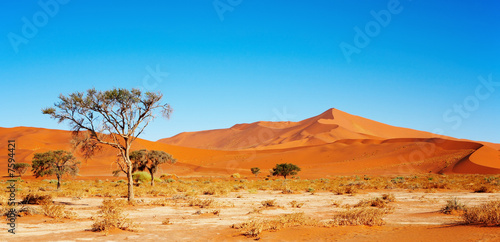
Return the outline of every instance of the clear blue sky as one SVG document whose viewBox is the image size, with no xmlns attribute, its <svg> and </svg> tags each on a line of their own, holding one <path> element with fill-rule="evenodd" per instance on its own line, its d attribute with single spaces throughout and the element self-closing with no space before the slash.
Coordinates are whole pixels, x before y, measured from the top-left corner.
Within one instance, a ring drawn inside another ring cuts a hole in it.
<svg viewBox="0 0 500 242">
<path fill-rule="evenodd" d="M 69 129 L 68 124 L 60 124 L 41 113 L 41 108 L 50 106 L 57 101 L 58 95 L 95 88 L 100 89 L 141 87 L 148 90 L 163 92 L 165 101 L 172 105 L 174 112 L 170 120 L 155 119 L 141 138 L 155 140 L 186 131 L 226 128 L 235 124 L 263 120 L 285 120 L 298 121 L 318 114 L 332 107 L 357 115 L 393 125 L 428 131 L 442 129 L 445 135 L 500 143 L 500 5 L 499 1 L 425 1 L 421 0 L 381 1 L 350 1 L 328 0 L 292 1 L 232 0 L 233 6 L 226 0 L 221 0 L 217 11 L 212 0 L 145 1 L 40 0 L 57 5 L 40 6 L 37 1 L 20 1 L 0 2 L 0 78 L 2 85 L 0 100 L 2 109 L 1 127 L 28 126 L 63 129 Z M 357 49 L 347 57 L 343 54 L 342 43 Z M 382 14 L 378 23 L 370 11 Z M 359 37 L 358 28 L 366 35 L 367 26 L 370 36 Z M 150 75 L 158 67 L 161 75 L 155 77 Z M 486 87 L 479 79 L 482 75 L 488 83 Z"/>
</svg>

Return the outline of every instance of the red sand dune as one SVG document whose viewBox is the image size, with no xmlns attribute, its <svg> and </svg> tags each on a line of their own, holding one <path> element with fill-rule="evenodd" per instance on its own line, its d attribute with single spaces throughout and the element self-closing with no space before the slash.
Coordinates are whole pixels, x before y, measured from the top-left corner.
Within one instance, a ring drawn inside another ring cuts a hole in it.
<svg viewBox="0 0 500 242">
<path fill-rule="evenodd" d="M 404 128 L 396 127 L 388 125 L 343 112 L 337 109 L 330 109 L 319 115 L 299 122 L 257 122 L 249 124 L 238 124 L 228 129 L 211 130 L 198 132 L 189 132 L 181 133 L 173 137 L 159 140 L 159 142 L 181 146 L 209 149 L 227 150 L 248 149 L 252 148 L 259 149 L 275 149 L 297 147 L 326 144 L 345 139 L 379 139 L 402 138 L 426 138 L 437 137 L 437 135 L 431 133 Z"/>
<path fill-rule="evenodd" d="M 500 152 L 497 144 L 462 140 L 446 137 L 436 138 L 434 134 L 387 125 L 352 115 L 335 109 L 331 109 L 318 116 L 298 122 L 260 122 L 236 125 L 229 129 L 185 133 L 155 142 L 139 139 L 133 144 L 133 149 L 149 149 L 162 150 L 172 154 L 179 161 L 174 165 L 164 165 L 158 173 L 173 173 L 183 176 L 197 176 L 226 175 L 238 172 L 244 175 L 251 175 L 249 168 L 258 166 L 264 171 L 273 167 L 276 163 L 291 162 L 301 167 L 300 177 L 314 178 L 340 174 L 365 174 L 382 175 L 428 173 L 469 173 L 496 174 L 500 173 Z M 0 155 L 0 173 L 7 175 L 7 140 L 12 139 L 16 140 L 16 161 L 30 163 L 34 153 L 58 149 L 70 150 L 71 132 L 67 131 L 25 127 L 15 128 L 0 128 L 0 150 L 5 150 Z M 84 176 L 111 176 L 111 171 L 116 169 L 114 162 L 117 157 L 117 152 L 110 148 L 106 148 L 91 160 L 83 162 L 80 174 Z"/>
</svg>

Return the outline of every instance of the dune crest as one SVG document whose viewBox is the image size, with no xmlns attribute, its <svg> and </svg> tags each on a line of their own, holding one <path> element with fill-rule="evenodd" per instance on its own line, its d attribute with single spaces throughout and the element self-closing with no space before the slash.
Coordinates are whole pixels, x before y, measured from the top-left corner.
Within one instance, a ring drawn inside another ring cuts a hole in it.
<svg viewBox="0 0 500 242">
<path fill-rule="evenodd" d="M 182 133 L 172 137 L 154 142 L 138 138 L 132 146 L 133 150 L 143 149 L 162 150 L 173 155 L 179 161 L 174 165 L 164 165 L 158 173 L 172 173 L 182 176 L 226 176 L 237 172 L 243 175 L 251 175 L 250 167 L 258 167 L 262 170 L 271 169 L 275 164 L 286 162 L 297 164 L 302 169 L 300 176 L 306 178 L 316 178 L 337 175 L 368 174 L 383 175 L 430 173 L 467 173 L 500 174 L 500 157 L 499 144 L 461 140 L 449 137 L 439 136 L 426 132 L 392 126 L 349 114 L 336 109 L 330 109 L 320 115 L 297 122 L 258 122 L 247 124 L 238 124 L 228 129 L 224 129 Z M 30 163 L 34 153 L 59 149 L 70 150 L 71 131 L 26 127 L 0 128 L 0 139 L 5 140 L 16 139 L 16 161 Z M 92 159 L 83 162 L 80 174 L 84 176 L 111 176 L 111 171 L 118 169 L 114 163 L 117 156 L 116 150 L 106 147 Z M 0 172 L 7 174 L 7 152 L 0 153 Z M 0 149 L 6 150 L 7 142 L 1 142 Z"/>
</svg>

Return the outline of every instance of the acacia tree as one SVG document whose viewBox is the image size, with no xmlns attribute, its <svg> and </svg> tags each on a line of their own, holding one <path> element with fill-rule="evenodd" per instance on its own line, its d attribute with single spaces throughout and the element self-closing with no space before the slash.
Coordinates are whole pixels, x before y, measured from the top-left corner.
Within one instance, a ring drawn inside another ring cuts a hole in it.
<svg viewBox="0 0 500 242">
<path fill-rule="evenodd" d="M 119 158 L 117 162 L 120 169 L 126 171 L 128 182 L 128 200 L 132 201 L 134 198 L 132 172 L 133 165 L 130 159 L 130 151 L 132 142 L 143 132 L 145 128 L 156 116 L 156 112 L 160 112 L 164 118 L 168 118 L 172 110 L 168 104 L 159 104 L 163 96 L 160 92 L 155 93 L 151 92 L 142 92 L 138 89 L 132 89 L 130 90 L 118 88 L 105 91 L 97 91 L 94 89 L 89 89 L 86 93 L 76 92 L 65 96 L 61 94 L 59 97 L 60 101 L 50 108 L 43 109 L 42 112 L 49 115 L 60 122 L 69 121 L 74 132 L 73 141 L 74 148 L 79 147 L 85 158 L 90 158 L 105 145 L 115 148 L 119 153 Z"/>
<path fill-rule="evenodd" d="M 257 178 L 257 176 L 260 172 L 260 168 L 256 167 L 255 167 L 251 168 L 252 175 L 253 173 Z"/>
<path fill-rule="evenodd" d="M 286 176 L 291 175 L 296 175 L 296 173 L 302 170 L 297 166 L 293 164 L 289 163 L 281 163 L 283 164 L 278 164 L 273 168 L 271 172 L 273 176 L 284 176 L 284 179 L 286 179 Z"/>
<path fill-rule="evenodd" d="M 77 174 L 79 170 L 79 166 L 80 162 L 76 160 L 72 153 L 67 151 L 61 150 L 54 151 L 48 151 L 44 153 L 35 153 L 32 162 L 32 171 L 37 178 L 39 177 L 55 175 L 57 178 L 57 189 L 60 189 L 60 185 L 62 176 L 66 174 L 73 176 Z"/>
<path fill-rule="evenodd" d="M 20 175 L 18 176 L 21 177 L 28 171 L 28 170 L 31 166 L 30 164 L 26 163 L 15 163 L 13 166 L 13 170 Z"/>
<path fill-rule="evenodd" d="M 163 151 L 152 150 L 148 151 L 144 149 L 143 150 L 131 151 L 130 158 L 133 163 L 133 172 L 137 171 L 137 170 L 141 171 L 148 170 L 151 176 L 151 186 L 154 186 L 154 174 L 158 169 L 159 165 L 167 163 L 174 164 L 177 160 L 167 153 Z M 115 173 L 116 175 L 116 170 Z"/>
</svg>

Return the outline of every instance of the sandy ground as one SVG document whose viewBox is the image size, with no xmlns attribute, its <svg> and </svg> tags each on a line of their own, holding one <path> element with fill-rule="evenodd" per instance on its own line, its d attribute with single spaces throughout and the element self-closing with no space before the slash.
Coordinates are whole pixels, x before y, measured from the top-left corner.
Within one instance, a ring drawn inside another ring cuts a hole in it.
<svg viewBox="0 0 500 242">
<path fill-rule="evenodd" d="M 259 239 L 263 241 L 500 241 L 500 227 L 465 226 L 460 224 L 460 217 L 456 215 L 446 215 L 439 212 L 449 198 L 456 197 L 467 205 L 476 205 L 491 200 L 500 199 L 500 193 L 479 193 L 448 191 L 433 193 L 398 191 L 390 191 L 365 191 L 354 196 L 344 195 L 336 195 L 326 192 L 322 193 L 282 194 L 276 191 L 259 191 L 255 193 L 239 192 L 220 197 L 208 196 L 199 196 L 199 198 L 213 198 L 218 205 L 211 208 L 190 207 L 182 203 L 175 206 L 158 206 L 144 205 L 151 201 L 164 198 L 138 198 L 140 205 L 127 208 L 128 217 L 136 222 L 140 228 L 138 232 L 120 231 L 113 231 L 108 234 L 89 231 L 93 222 L 90 218 L 96 214 L 103 198 L 85 198 L 78 200 L 70 198 L 54 198 L 55 202 L 69 204 L 65 206 L 78 214 L 78 219 L 71 220 L 65 219 L 60 221 L 39 215 L 21 217 L 18 221 L 18 228 L 15 235 L 7 233 L 7 224 L 0 225 L 0 241 L 170 241 L 250 241 L 254 239 L 245 237 L 237 230 L 229 226 L 243 222 L 255 217 L 271 217 L 282 214 L 297 212 L 304 212 L 307 216 L 322 220 L 328 220 L 335 212 L 344 209 L 332 205 L 334 201 L 341 204 L 355 204 L 362 199 L 377 197 L 389 192 L 395 195 L 397 202 L 391 203 L 395 211 L 385 217 L 386 226 L 353 226 L 326 228 L 305 226 L 288 228 L 275 232 L 264 232 Z M 261 214 L 248 214 L 255 209 L 261 207 L 261 201 L 275 199 L 278 207 L 263 209 Z M 294 200 L 305 205 L 300 208 L 292 208 L 289 203 Z M 161 225 L 166 218 L 170 219 L 171 225 Z M 221 211 L 218 216 L 213 214 L 213 210 Z M 195 213 L 201 210 L 201 214 Z"/>
</svg>

